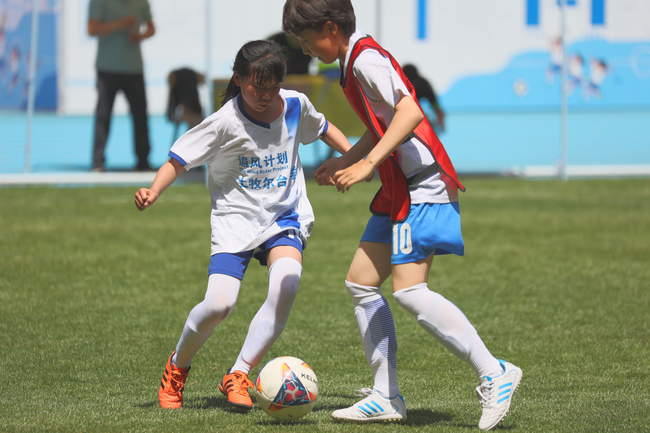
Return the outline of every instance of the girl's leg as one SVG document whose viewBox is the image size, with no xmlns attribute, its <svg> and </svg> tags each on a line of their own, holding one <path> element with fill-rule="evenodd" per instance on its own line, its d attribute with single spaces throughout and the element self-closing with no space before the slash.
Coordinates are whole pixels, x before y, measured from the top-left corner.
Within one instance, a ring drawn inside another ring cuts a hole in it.
<svg viewBox="0 0 650 433">
<path fill-rule="evenodd" d="M 433 253 L 427 258 L 417 262 L 393 265 L 393 288 L 395 301 L 417 319 L 418 323 L 444 346 L 460 359 L 468 363 L 479 377 L 488 376 L 492 377 L 501 375 L 503 370 L 498 360 L 490 353 L 472 325 L 462 312 L 452 303 L 439 294 L 428 289 L 427 282 L 429 271 L 433 258 Z"/>
<path fill-rule="evenodd" d="M 406 419 L 406 409 L 397 384 L 396 363 L 397 344 L 392 314 L 385 298 L 381 295 L 380 286 L 390 274 L 391 247 L 390 243 L 362 241 L 357 250 L 346 279 L 346 286 L 353 299 L 355 315 L 367 360 L 373 371 L 374 379 L 373 391 L 364 399 L 347 408 L 335 410 L 332 414 L 332 418 L 344 421 L 366 422 L 371 421 L 402 421 Z"/>
<path fill-rule="evenodd" d="M 215 327 L 225 319 L 232 311 L 235 306 L 241 283 L 239 279 L 223 274 L 212 274 L 209 278 L 208 286 L 204 300 L 193 308 L 188 317 L 181 337 L 176 348 L 176 354 L 172 360 L 173 364 L 179 368 L 185 368 L 189 367 L 194 356 L 211 335 Z"/>
<path fill-rule="evenodd" d="M 184 385 L 187 379 L 192 358 L 211 335 L 215 327 L 230 314 L 236 302 L 240 286 L 241 280 L 227 275 L 214 273 L 210 275 L 205 299 L 191 311 L 185 324 L 184 329 L 175 351 L 168 360 L 160 385 L 158 396 L 161 407 L 168 409 L 177 409 L 182 407 Z"/>
<path fill-rule="evenodd" d="M 240 371 L 248 374 L 251 369 L 257 365 L 282 332 L 288 319 L 297 292 L 302 270 L 302 253 L 294 247 L 284 245 L 272 248 L 269 252 L 267 261 L 268 265 L 269 287 L 267 298 L 251 322 L 246 339 L 235 364 L 231 371 Z"/>
<path fill-rule="evenodd" d="M 390 244 L 362 241 L 358 247 L 346 278 L 346 287 L 354 302 L 354 311 L 367 360 L 373 371 L 374 381 L 374 389 L 387 398 L 394 398 L 400 393 L 397 381 L 396 358 L 397 345 L 393 317 L 386 299 L 382 295 L 380 289 L 381 285 L 390 274 L 390 265 L 391 249 Z"/>
</svg>

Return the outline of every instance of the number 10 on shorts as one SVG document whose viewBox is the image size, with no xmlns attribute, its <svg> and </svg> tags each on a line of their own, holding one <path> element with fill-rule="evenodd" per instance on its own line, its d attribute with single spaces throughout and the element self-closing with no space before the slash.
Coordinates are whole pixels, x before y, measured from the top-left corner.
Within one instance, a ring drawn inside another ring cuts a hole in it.
<svg viewBox="0 0 650 433">
<path fill-rule="evenodd" d="M 412 247 L 411 228 L 408 223 L 404 223 L 400 225 L 398 224 L 393 224 L 393 240 L 392 238 L 393 254 L 395 255 L 400 253 L 405 254 L 410 254 L 413 248 Z"/>
</svg>

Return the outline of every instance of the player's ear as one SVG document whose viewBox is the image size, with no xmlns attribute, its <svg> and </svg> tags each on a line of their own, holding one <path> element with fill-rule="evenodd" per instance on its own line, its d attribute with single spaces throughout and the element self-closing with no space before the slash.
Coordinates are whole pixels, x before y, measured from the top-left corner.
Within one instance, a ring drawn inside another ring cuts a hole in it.
<svg viewBox="0 0 650 433">
<path fill-rule="evenodd" d="M 338 28 L 337 24 L 331 21 L 328 21 L 324 24 L 323 29 L 326 33 L 326 35 L 330 36 L 334 36 L 338 32 Z"/>
<path fill-rule="evenodd" d="M 233 78 L 235 83 L 238 87 L 241 87 L 241 80 L 237 72 L 234 72 L 233 74 Z"/>
</svg>

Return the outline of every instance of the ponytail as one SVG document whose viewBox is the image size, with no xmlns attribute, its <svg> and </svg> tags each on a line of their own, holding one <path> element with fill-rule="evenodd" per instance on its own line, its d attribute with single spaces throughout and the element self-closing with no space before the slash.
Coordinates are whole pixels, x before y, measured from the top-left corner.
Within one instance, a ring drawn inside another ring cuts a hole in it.
<svg viewBox="0 0 650 433">
<path fill-rule="evenodd" d="M 267 82 L 283 82 L 287 72 L 287 60 L 280 45 L 274 41 L 260 40 L 245 43 L 237 53 L 233 67 L 233 72 L 238 74 L 241 81 L 252 77 L 258 85 Z M 229 100 L 234 98 L 241 93 L 240 87 L 235 85 L 234 74 L 222 96 L 221 106 L 225 105 Z"/>
<path fill-rule="evenodd" d="M 229 100 L 234 98 L 239 95 L 241 91 L 240 87 L 235 84 L 235 80 L 233 75 L 230 80 L 225 91 L 221 95 L 222 97 L 221 106 L 224 106 Z"/>
</svg>

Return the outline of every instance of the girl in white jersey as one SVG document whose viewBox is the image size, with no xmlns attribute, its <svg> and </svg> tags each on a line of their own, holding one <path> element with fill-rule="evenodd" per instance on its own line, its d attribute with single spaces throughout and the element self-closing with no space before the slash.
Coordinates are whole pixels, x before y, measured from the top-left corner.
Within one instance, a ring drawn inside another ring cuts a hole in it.
<svg viewBox="0 0 650 433">
<path fill-rule="evenodd" d="M 307 198 L 303 172 L 298 153 L 298 143 L 310 143 L 320 138 L 335 150 L 345 153 L 351 146 L 344 135 L 315 110 L 306 96 L 298 92 L 281 89 L 281 84 L 286 74 L 286 60 L 279 45 L 269 41 L 253 41 L 244 45 L 237 54 L 233 68 L 233 75 L 222 102 L 222 108 L 182 136 L 171 148 L 169 161 L 160 168 L 151 187 L 140 189 L 135 195 L 135 204 L 141 211 L 152 205 L 160 195 L 184 171 L 207 163 L 212 204 L 211 219 L 212 243 L 208 285 L 205 299 L 190 312 L 175 350 L 168 359 L 159 390 L 159 402 L 162 408 L 176 409 L 182 406 L 184 384 L 188 375 L 192 358 L 211 335 L 215 327 L 231 313 L 235 305 L 244 273 L 252 257 L 268 267 L 269 285 L 267 298 L 252 321 L 246 339 L 235 363 L 218 386 L 231 405 L 246 410 L 253 408 L 248 389 L 251 384 L 247 376 L 250 370 L 258 364 L 283 330 L 297 292 L 302 269 L 302 251 L 312 230 L 314 219 L 311 206 Z"/>
</svg>

